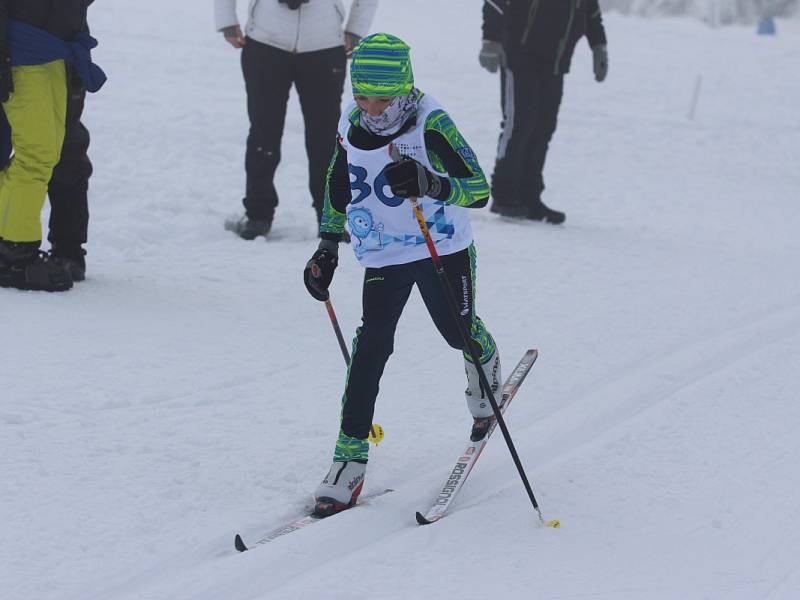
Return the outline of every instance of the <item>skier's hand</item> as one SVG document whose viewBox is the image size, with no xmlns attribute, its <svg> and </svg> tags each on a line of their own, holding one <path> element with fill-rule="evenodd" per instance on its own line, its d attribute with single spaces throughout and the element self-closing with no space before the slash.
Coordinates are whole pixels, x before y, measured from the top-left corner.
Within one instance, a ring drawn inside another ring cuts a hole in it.
<svg viewBox="0 0 800 600">
<path fill-rule="evenodd" d="M 329 299 L 328 287 L 330 286 L 334 272 L 338 264 L 338 244 L 330 240 L 321 240 L 318 248 L 306 265 L 303 276 L 305 285 L 308 291 L 314 299 L 325 302 Z"/>
<path fill-rule="evenodd" d="M 384 172 L 387 181 L 394 195 L 401 198 L 420 197 L 427 195 L 436 198 L 441 191 L 442 187 L 441 179 L 417 161 L 407 157 L 402 157 L 401 160 L 393 162 L 385 167 Z"/>
<path fill-rule="evenodd" d="M 11 71 L 10 58 L 6 57 L 0 56 L 0 102 L 5 102 L 9 100 L 11 94 L 14 90 L 12 75 Z"/>
<path fill-rule="evenodd" d="M 347 58 L 350 58 L 354 49 L 360 42 L 362 38 L 356 34 L 351 32 L 345 32 L 344 37 L 345 41 L 344 46 Z"/>
<path fill-rule="evenodd" d="M 499 67 L 506 67 L 505 54 L 501 42 L 489 40 L 483 40 L 482 47 L 479 56 L 479 62 L 482 67 L 491 73 L 496 73 Z"/>
<path fill-rule="evenodd" d="M 592 48 L 593 56 L 593 69 L 596 81 L 600 82 L 604 81 L 607 75 L 609 66 L 609 62 L 607 48 L 605 44 L 600 44 Z"/>
<path fill-rule="evenodd" d="M 242 33 L 240 26 L 236 25 L 223 28 L 222 31 L 225 41 L 229 43 L 233 47 L 237 49 L 243 48 L 246 42 L 246 40 Z"/>
</svg>

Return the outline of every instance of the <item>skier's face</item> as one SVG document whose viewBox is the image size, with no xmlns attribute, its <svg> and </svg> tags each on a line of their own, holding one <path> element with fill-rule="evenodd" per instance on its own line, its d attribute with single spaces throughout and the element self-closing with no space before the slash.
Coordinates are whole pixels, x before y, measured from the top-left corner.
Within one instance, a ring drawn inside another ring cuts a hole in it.
<svg viewBox="0 0 800 600">
<path fill-rule="evenodd" d="M 359 108 L 370 116 L 376 117 L 383 113 L 392 102 L 395 99 L 391 97 L 371 97 L 360 95 L 356 95 L 355 99 Z"/>
</svg>

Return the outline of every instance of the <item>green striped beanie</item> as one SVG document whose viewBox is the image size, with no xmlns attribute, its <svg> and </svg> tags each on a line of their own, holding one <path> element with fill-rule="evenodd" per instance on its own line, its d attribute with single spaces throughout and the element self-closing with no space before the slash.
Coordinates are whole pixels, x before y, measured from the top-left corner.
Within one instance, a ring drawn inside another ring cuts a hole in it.
<svg viewBox="0 0 800 600">
<path fill-rule="evenodd" d="M 411 92 L 414 82 L 410 58 L 410 47 L 396 36 L 384 33 L 376 33 L 363 39 L 353 52 L 350 70 L 351 80 L 354 95 L 389 97 L 405 96 Z"/>
</svg>

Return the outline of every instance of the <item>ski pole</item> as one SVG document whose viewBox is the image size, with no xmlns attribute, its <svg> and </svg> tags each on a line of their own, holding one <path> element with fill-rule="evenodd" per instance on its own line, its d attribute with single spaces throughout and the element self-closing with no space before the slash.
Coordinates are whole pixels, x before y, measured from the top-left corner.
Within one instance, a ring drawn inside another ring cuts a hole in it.
<svg viewBox="0 0 800 600">
<path fill-rule="evenodd" d="M 333 308 L 330 298 L 325 301 L 325 305 L 340 347 L 343 356 L 347 367 L 350 365 L 350 356 Z"/>
<path fill-rule="evenodd" d="M 521 478 L 529 498 L 542 524 L 545 524 L 541 511 L 512 440 L 503 417 L 480 362 L 480 357 L 465 325 L 459 315 L 458 303 L 430 234 L 427 224 L 420 208 L 416 197 L 411 197 L 410 201 L 414 214 L 426 243 L 444 294 L 447 300 L 453 317 L 457 322 L 460 335 L 465 346 L 468 350 L 471 358 L 476 367 L 481 384 L 486 391 L 494 414 Z M 397 161 L 403 159 L 393 143 L 389 149 L 392 160 Z"/>
</svg>

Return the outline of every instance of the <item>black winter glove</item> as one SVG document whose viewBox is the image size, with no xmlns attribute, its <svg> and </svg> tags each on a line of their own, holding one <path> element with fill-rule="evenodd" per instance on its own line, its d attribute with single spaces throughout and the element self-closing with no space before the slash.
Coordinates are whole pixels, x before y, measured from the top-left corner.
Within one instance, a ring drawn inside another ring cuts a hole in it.
<svg viewBox="0 0 800 600">
<path fill-rule="evenodd" d="M 10 58 L 0 55 L 0 102 L 4 102 L 8 101 L 11 94 L 14 90 L 14 88 L 11 70 Z"/>
<path fill-rule="evenodd" d="M 333 276 L 338 263 L 338 244 L 330 240 L 321 240 L 318 248 L 306 265 L 304 272 L 304 282 L 307 289 L 311 296 L 320 301 L 327 301 L 329 298 L 328 288 L 332 281 Z"/>
<path fill-rule="evenodd" d="M 391 163 L 385 167 L 384 172 L 387 181 L 394 195 L 401 198 L 420 197 L 427 195 L 436 198 L 442 192 L 442 184 L 441 179 L 418 162 L 410 158 L 404 157 L 400 160 Z"/>
</svg>

